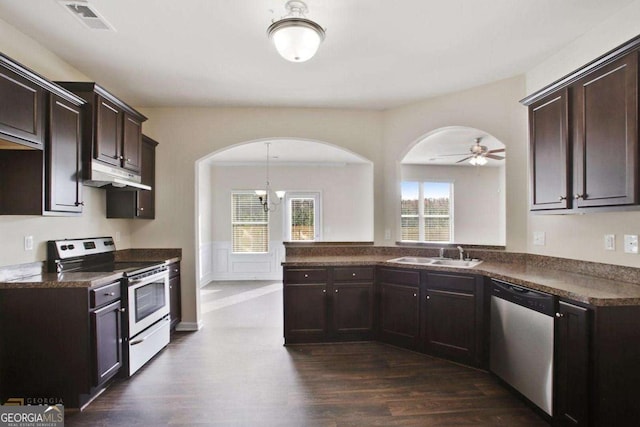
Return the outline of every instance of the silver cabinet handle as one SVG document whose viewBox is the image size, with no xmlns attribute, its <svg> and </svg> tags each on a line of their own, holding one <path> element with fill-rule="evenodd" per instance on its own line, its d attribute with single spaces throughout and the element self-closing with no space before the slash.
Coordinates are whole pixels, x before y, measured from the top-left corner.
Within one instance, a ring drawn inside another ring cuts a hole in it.
<svg viewBox="0 0 640 427">
<path fill-rule="evenodd" d="M 123 160 L 124 158 L 121 154 L 119 157 L 120 160 Z"/>
<path fill-rule="evenodd" d="M 322 289 L 324 290 L 321 292 L 326 293 L 326 289 Z"/>
<path fill-rule="evenodd" d="M 308 274 L 304 274 L 304 277 L 307 278 L 309 277 Z"/>
<path fill-rule="evenodd" d="M 75 202 L 75 206 L 83 206 L 86 204 L 83 202 Z"/>
<path fill-rule="evenodd" d="M 565 196 L 559 196 L 559 201 L 562 201 L 567 199 L 567 197 Z"/>
<path fill-rule="evenodd" d="M 144 211 L 144 208 L 142 207 L 139 208 L 140 211 Z"/>
<path fill-rule="evenodd" d="M 414 293 L 413 296 L 416 297 L 417 297 L 417 293 Z"/>
<path fill-rule="evenodd" d="M 120 312 L 126 312 L 126 308 L 124 307 L 120 309 Z"/>
<path fill-rule="evenodd" d="M 554 315 L 558 318 L 561 318 L 565 316 L 563 315 L 565 314 L 558 312 Z"/>
<path fill-rule="evenodd" d="M 335 293 L 338 293 L 338 290 L 336 288 Z"/>
<path fill-rule="evenodd" d="M 104 295 L 107 296 L 115 296 L 115 292 L 105 292 Z"/>
<path fill-rule="evenodd" d="M 579 199 L 585 199 L 587 195 L 585 194 L 575 194 L 574 199 L 578 200 Z"/>
<path fill-rule="evenodd" d="M 127 163 L 131 163 L 131 159 L 129 158 L 127 158 L 126 161 Z"/>
<path fill-rule="evenodd" d="M 356 277 L 356 273 L 352 273 L 352 277 Z"/>
<path fill-rule="evenodd" d="M 430 296 L 428 294 L 426 297 L 427 300 L 430 300 Z"/>
</svg>

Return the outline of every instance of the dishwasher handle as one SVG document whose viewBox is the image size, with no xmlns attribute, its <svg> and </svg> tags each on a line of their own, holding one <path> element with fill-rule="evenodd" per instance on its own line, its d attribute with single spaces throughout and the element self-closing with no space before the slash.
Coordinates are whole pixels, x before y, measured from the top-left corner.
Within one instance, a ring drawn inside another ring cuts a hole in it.
<svg viewBox="0 0 640 427">
<path fill-rule="evenodd" d="M 492 279 L 492 283 L 491 292 L 492 296 L 503 299 L 522 306 L 549 316 L 555 316 L 556 297 L 552 295 L 545 293 L 529 289 L 496 279 Z"/>
</svg>

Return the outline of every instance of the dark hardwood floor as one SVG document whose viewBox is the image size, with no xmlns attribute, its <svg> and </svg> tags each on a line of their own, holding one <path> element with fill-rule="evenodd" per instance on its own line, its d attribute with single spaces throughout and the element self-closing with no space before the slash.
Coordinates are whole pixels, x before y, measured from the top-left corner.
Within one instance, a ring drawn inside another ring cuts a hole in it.
<svg viewBox="0 0 640 427">
<path fill-rule="evenodd" d="M 202 297 L 205 328 L 196 333 L 177 333 L 170 345 L 150 363 L 129 380 L 118 380 L 82 412 L 66 414 L 66 426 L 337 426 L 406 426 L 463 425 L 542 426 L 547 425 L 535 413 L 502 387 L 487 373 L 379 343 L 359 343 L 284 347 L 282 336 L 282 286 L 265 283 L 245 283 L 208 285 Z"/>
</svg>

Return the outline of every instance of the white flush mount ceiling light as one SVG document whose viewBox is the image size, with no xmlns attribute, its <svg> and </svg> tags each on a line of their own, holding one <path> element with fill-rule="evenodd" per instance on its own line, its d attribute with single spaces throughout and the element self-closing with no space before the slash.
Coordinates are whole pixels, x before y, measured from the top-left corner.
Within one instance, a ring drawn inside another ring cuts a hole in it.
<svg viewBox="0 0 640 427">
<path fill-rule="evenodd" d="M 267 32 L 269 38 L 273 41 L 278 52 L 285 59 L 292 62 L 303 62 L 308 60 L 314 56 L 325 37 L 325 30 L 315 22 L 304 17 L 308 11 L 308 7 L 303 1 L 295 0 L 290 0 L 284 5 L 289 14 L 279 20 L 274 22 L 268 27 Z"/>
<path fill-rule="evenodd" d="M 59 5 L 60 4 L 77 19 L 84 25 L 90 29 L 95 30 L 104 30 L 115 31 L 115 29 L 95 8 L 95 6 L 89 4 L 89 2 L 85 0 L 58 0 Z"/>
</svg>

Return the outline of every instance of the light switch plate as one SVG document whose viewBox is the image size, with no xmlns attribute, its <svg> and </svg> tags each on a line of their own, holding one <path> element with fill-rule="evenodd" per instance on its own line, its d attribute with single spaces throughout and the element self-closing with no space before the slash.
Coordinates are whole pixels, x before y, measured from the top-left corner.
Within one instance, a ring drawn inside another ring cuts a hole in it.
<svg viewBox="0 0 640 427">
<path fill-rule="evenodd" d="M 604 246 L 605 250 L 614 251 L 615 251 L 615 235 L 613 234 L 605 234 L 604 237 Z"/>
<path fill-rule="evenodd" d="M 25 251 L 29 251 L 33 250 L 33 236 L 24 236 L 24 249 Z"/>
<path fill-rule="evenodd" d="M 626 253 L 630 253 L 637 254 L 638 252 L 638 235 L 624 235 L 624 252 Z"/>
<path fill-rule="evenodd" d="M 533 234 L 533 245 L 542 246 L 546 245 L 545 244 L 546 236 L 545 237 L 545 232 L 539 231 L 534 231 Z"/>
</svg>

